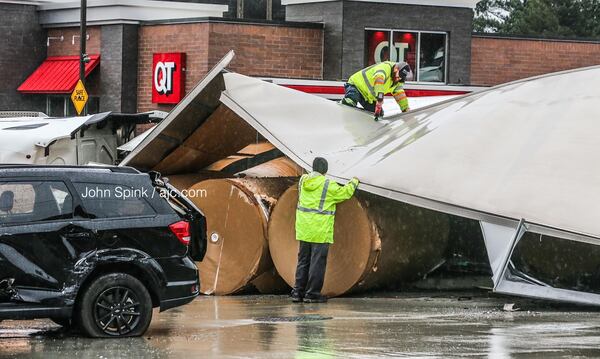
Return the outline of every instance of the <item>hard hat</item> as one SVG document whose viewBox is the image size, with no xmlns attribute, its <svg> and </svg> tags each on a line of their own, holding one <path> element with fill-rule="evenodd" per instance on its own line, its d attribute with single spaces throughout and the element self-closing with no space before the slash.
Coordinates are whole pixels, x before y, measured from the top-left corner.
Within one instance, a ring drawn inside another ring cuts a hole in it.
<svg viewBox="0 0 600 359">
<path fill-rule="evenodd" d="M 409 81 L 413 80 L 413 73 L 411 69 L 409 64 L 405 62 L 398 62 L 394 65 L 398 67 L 399 74 L 402 82 Z"/>
</svg>

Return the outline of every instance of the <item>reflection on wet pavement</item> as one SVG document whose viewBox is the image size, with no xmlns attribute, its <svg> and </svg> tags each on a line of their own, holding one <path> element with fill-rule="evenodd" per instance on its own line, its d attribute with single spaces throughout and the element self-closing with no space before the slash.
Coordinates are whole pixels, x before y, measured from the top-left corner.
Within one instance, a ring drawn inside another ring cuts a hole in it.
<svg viewBox="0 0 600 359">
<path fill-rule="evenodd" d="M 257 296 L 201 297 L 189 305 L 162 313 L 155 312 L 152 324 L 145 337 L 126 339 L 94 340 L 67 333 L 50 321 L 41 320 L 24 322 L 8 321 L 0 323 L 0 357 L 32 358 L 205 358 L 209 357 L 230 358 L 365 358 L 389 356 L 423 357 L 482 356 L 498 358 L 518 356 L 600 356 L 600 312 L 595 309 L 580 307 L 550 307 L 544 304 L 521 300 L 516 306 L 525 310 L 516 312 L 503 312 L 502 305 L 515 298 L 489 297 L 484 293 L 468 294 L 407 293 L 394 296 L 367 298 L 345 298 L 333 299 L 327 304 L 292 304 L 284 296 Z"/>
</svg>

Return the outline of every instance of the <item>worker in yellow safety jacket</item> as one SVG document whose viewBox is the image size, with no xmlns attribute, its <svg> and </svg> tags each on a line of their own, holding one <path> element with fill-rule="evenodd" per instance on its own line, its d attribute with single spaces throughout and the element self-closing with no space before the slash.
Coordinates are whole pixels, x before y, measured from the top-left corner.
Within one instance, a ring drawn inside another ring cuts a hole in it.
<svg viewBox="0 0 600 359">
<path fill-rule="evenodd" d="M 364 109 L 375 114 L 375 121 L 384 116 L 382 107 L 383 105 L 384 96 L 388 93 L 392 94 L 403 113 L 410 110 L 407 96 L 403 88 L 404 82 L 412 80 L 413 76 L 410 66 L 405 62 L 399 62 L 385 61 L 366 68 L 353 74 L 345 85 L 345 96 L 341 103 L 355 108 L 359 102 Z"/>
<path fill-rule="evenodd" d="M 302 175 L 298 187 L 299 196 L 295 221 L 296 238 L 299 242 L 299 250 L 295 285 L 291 295 L 293 302 L 300 302 L 319 303 L 328 300 L 325 296 L 321 295 L 324 279 L 329 245 L 333 244 L 334 224 L 336 204 L 344 201 L 352 197 L 359 183 L 358 179 L 354 178 L 346 185 L 342 186 L 324 176 L 328 169 L 328 163 L 324 158 L 318 157 L 313 160 L 313 173 Z"/>
</svg>

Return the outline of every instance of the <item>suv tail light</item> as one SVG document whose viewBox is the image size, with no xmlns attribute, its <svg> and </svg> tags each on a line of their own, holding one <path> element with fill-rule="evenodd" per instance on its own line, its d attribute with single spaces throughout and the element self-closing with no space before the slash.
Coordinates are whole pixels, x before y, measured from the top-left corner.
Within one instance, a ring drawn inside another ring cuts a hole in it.
<svg viewBox="0 0 600 359">
<path fill-rule="evenodd" d="M 175 234 L 178 239 L 182 244 L 187 245 L 190 243 L 191 237 L 190 226 L 189 222 L 185 221 L 180 221 L 169 225 L 170 230 Z"/>
</svg>

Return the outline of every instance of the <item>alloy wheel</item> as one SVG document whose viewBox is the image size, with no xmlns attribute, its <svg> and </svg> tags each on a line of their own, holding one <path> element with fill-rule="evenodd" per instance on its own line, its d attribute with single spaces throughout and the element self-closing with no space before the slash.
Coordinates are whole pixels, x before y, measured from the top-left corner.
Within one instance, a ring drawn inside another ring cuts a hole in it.
<svg viewBox="0 0 600 359">
<path fill-rule="evenodd" d="M 133 331 L 138 325 L 140 321 L 140 303 L 136 295 L 131 289 L 124 287 L 110 287 L 102 292 L 97 298 L 94 305 L 94 319 L 97 325 L 105 334 L 113 336 L 120 336 L 125 335 Z"/>
</svg>

